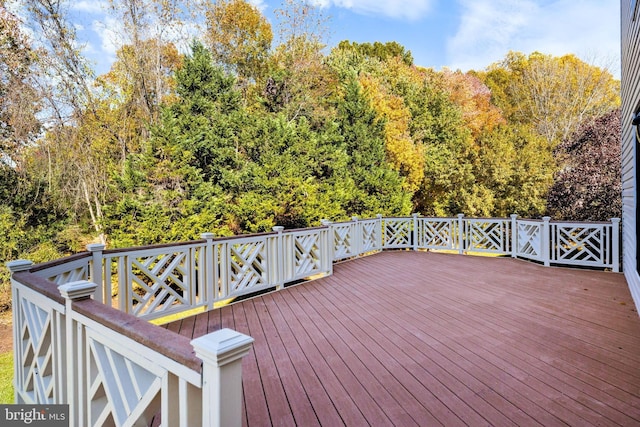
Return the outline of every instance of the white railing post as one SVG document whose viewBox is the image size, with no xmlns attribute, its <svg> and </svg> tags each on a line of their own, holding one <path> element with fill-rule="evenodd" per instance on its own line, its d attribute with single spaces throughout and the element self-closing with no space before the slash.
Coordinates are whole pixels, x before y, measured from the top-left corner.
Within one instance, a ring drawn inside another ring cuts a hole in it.
<svg viewBox="0 0 640 427">
<path fill-rule="evenodd" d="M 330 268 L 332 268 L 335 252 L 335 238 L 333 230 L 331 226 L 332 221 L 323 218 L 320 222 L 322 226 L 327 226 L 327 249 L 328 261 L 330 265 Z"/>
<path fill-rule="evenodd" d="M 269 264 L 271 268 L 275 268 L 276 280 L 276 289 L 280 290 L 284 288 L 284 283 L 283 279 L 284 275 L 284 262 L 293 262 L 289 257 L 285 256 L 284 250 L 283 239 L 283 234 L 284 226 L 275 226 L 271 228 L 273 231 L 278 233 L 276 240 L 276 254 L 272 254 L 271 259 Z"/>
<path fill-rule="evenodd" d="M 611 218 L 612 226 L 612 236 L 611 240 L 612 244 L 611 253 L 611 261 L 614 272 L 620 272 L 620 257 L 619 253 L 620 231 L 620 218 Z"/>
<path fill-rule="evenodd" d="M 518 250 L 518 239 L 517 220 L 518 214 L 510 214 L 511 222 L 511 239 L 510 243 L 511 257 L 516 259 Z"/>
<path fill-rule="evenodd" d="M 418 217 L 418 213 L 414 213 L 412 214 L 413 222 L 413 246 L 413 250 L 416 251 L 419 249 L 419 236 Z"/>
<path fill-rule="evenodd" d="M 106 289 L 107 278 L 103 277 L 102 254 L 106 246 L 103 244 L 96 243 L 94 244 L 87 244 L 86 249 L 91 252 L 92 256 L 90 275 L 90 280 L 97 285 L 97 291 L 94 295 L 95 300 L 104 303 L 107 299 L 107 292 L 111 293 L 111 289 Z"/>
<path fill-rule="evenodd" d="M 376 249 L 381 251 L 383 248 L 383 216 L 382 214 L 378 214 L 376 215 L 377 221 L 378 232 L 377 234 Z"/>
<path fill-rule="evenodd" d="M 197 356 L 203 360 L 202 377 L 202 425 L 210 427 L 238 427 L 242 425 L 242 358 L 249 352 L 255 339 L 230 329 L 223 329 L 190 341 Z"/>
<path fill-rule="evenodd" d="M 550 266 L 551 255 L 551 251 L 553 251 L 553 241 L 554 236 L 551 236 L 550 229 L 550 223 L 551 217 L 545 216 L 543 219 L 543 225 L 541 242 L 542 244 L 542 259 L 545 266 Z"/>
<path fill-rule="evenodd" d="M 204 293 L 203 297 L 207 307 L 205 308 L 208 310 L 213 310 L 215 301 L 218 297 L 218 289 L 215 265 L 215 253 L 213 245 L 214 233 L 207 232 L 201 234 L 201 238 L 206 240 L 205 248 L 198 267 L 202 270 L 199 273 L 201 280 L 200 284 L 201 288 L 200 291 Z"/>
<path fill-rule="evenodd" d="M 464 223 L 464 214 L 461 213 L 457 215 L 458 219 L 458 243 L 459 249 L 458 247 L 459 253 L 461 256 L 464 252 L 465 244 L 465 239 L 464 234 L 465 236 Z"/>
<path fill-rule="evenodd" d="M 362 234 L 360 229 L 358 220 L 358 216 L 352 216 L 353 226 L 354 231 L 353 236 L 353 240 L 352 244 L 354 247 L 354 252 L 356 257 L 361 257 L 361 246 Z"/>
<path fill-rule="evenodd" d="M 88 390 L 83 390 L 81 385 L 82 381 L 82 377 L 85 373 L 83 346 L 79 345 L 82 334 L 82 332 L 74 327 L 74 320 L 72 314 L 73 309 L 72 305 L 74 301 L 90 298 L 96 292 L 97 284 L 87 281 L 76 281 L 59 286 L 60 293 L 65 299 L 65 317 L 66 321 L 65 330 L 66 341 L 65 345 L 66 373 L 66 402 L 59 403 L 69 403 L 70 415 L 69 426 L 80 426 L 85 416 L 86 406 L 85 400 L 88 394 Z"/>
</svg>

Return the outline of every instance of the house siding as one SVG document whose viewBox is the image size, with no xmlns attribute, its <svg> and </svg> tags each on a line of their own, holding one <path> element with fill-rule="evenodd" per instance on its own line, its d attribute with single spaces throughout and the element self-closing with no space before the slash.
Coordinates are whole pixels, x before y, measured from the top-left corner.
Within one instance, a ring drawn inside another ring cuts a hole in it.
<svg viewBox="0 0 640 427">
<path fill-rule="evenodd" d="M 635 130 L 632 125 L 633 114 L 640 109 L 640 8 L 638 4 L 640 0 L 621 0 L 621 59 L 622 133 L 622 165 L 623 231 L 623 269 L 636 306 L 640 309 L 640 276 L 638 272 L 637 235 L 638 228 L 636 212 L 638 201 L 637 165 L 638 145 L 635 140 Z"/>
</svg>

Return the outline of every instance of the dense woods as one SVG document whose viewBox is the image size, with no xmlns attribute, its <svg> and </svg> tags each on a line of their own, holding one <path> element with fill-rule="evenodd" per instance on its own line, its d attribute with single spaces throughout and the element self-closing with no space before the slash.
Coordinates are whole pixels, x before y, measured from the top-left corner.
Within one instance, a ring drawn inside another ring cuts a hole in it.
<svg viewBox="0 0 640 427">
<path fill-rule="evenodd" d="M 23 257 L 38 262 L 81 250 L 88 242 L 101 241 L 113 247 L 192 239 L 207 231 L 222 235 L 270 230 L 272 226 L 298 227 L 318 225 L 321 219 L 339 220 L 355 216 L 423 214 L 432 215 L 505 216 L 512 213 L 534 218 L 549 213 L 560 219 L 601 220 L 620 215 L 619 152 L 619 82 L 606 71 L 571 55 L 556 57 L 539 53 L 507 53 L 504 60 L 477 71 L 435 70 L 414 65 L 411 53 L 398 43 L 359 43 L 344 41 L 333 47 L 325 45 L 326 16 L 302 0 L 284 0 L 273 24 L 245 0 L 191 1 L 109 0 L 106 13 L 122 22 L 121 46 L 110 72 L 97 76 L 81 51 L 67 12 L 68 1 L 56 0 L 21 0 L 0 7 L 0 262 Z M 1 280 L 6 284 L 7 274 L 3 267 Z M 9 304 L 7 294 L 0 303 Z"/>
</svg>

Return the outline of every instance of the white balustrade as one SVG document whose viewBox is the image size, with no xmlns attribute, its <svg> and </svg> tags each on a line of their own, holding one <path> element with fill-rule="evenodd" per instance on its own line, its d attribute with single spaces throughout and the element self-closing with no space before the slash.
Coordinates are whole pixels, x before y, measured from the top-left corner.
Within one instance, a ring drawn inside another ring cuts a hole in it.
<svg viewBox="0 0 640 427">
<path fill-rule="evenodd" d="M 272 233 L 222 238 L 204 232 L 201 240 L 177 244 L 125 249 L 105 250 L 104 245 L 89 245 L 87 252 L 36 266 L 22 259 L 8 263 L 12 276 L 15 370 L 15 398 L 17 403 L 72 403 L 72 425 L 131 424 L 146 423 L 153 417 L 160 417 L 163 425 L 229 425 L 239 423 L 239 359 L 250 348 L 251 338 L 229 331 L 195 340 L 192 344 L 201 360 L 198 369 L 184 365 L 190 356 L 177 360 L 160 347 L 177 338 L 172 332 L 145 329 L 156 327 L 144 321 L 198 308 L 212 309 L 216 302 L 270 289 L 281 289 L 289 283 L 332 274 L 333 262 L 386 249 L 451 250 L 509 255 L 550 265 L 576 265 L 619 270 L 619 218 L 606 223 L 555 222 L 546 217 L 541 220 L 518 219 L 515 214 L 509 219 L 447 218 L 423 218 L 415 214 L 411 217 L 360 219 L 337 223 L 324 221 L 321 227 L 293 230 L 276 227 Z M 145 333 L 149 333 L 162 342 L 145 342 Z M 233 391 L 228 395 L 215 387 L 223 386 Z"/>
</svg>

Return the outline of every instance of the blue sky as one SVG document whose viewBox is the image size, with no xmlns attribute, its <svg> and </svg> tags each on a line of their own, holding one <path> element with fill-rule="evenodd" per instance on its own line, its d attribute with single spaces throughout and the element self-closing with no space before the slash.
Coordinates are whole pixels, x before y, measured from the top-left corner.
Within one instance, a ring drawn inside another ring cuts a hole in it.
<svg viewBox="0 0 640 427">
<path fill-rule="evenodd" d="M 620 0 L 311 0 L 322 9 L 324 15 L 329 17 L 330 47 L 345 39 L 358 42 L 396 41 L 412 52 L 416 64 L 437 69 L 444 67 L 466 71 L 470 69 L 480 70 L 504 57 L 510 49 L 526 53 L 536 51 L 556 55 L 573 53 L 589 63 L 608 68 L 616 77 L 620 78 Z M 85 43 L 87 55 L 96 63 L 98 72 L 105 72 L 113 59 L 118 44 L 111 30 L 118 24 L 105 18 L 100 1 L 80 0 L 72 3 L 81 41 Z M 249 0 L 259 8 L 275 27 L 273 11 L 281 6 L 281 0 Z"/>
</svg>

